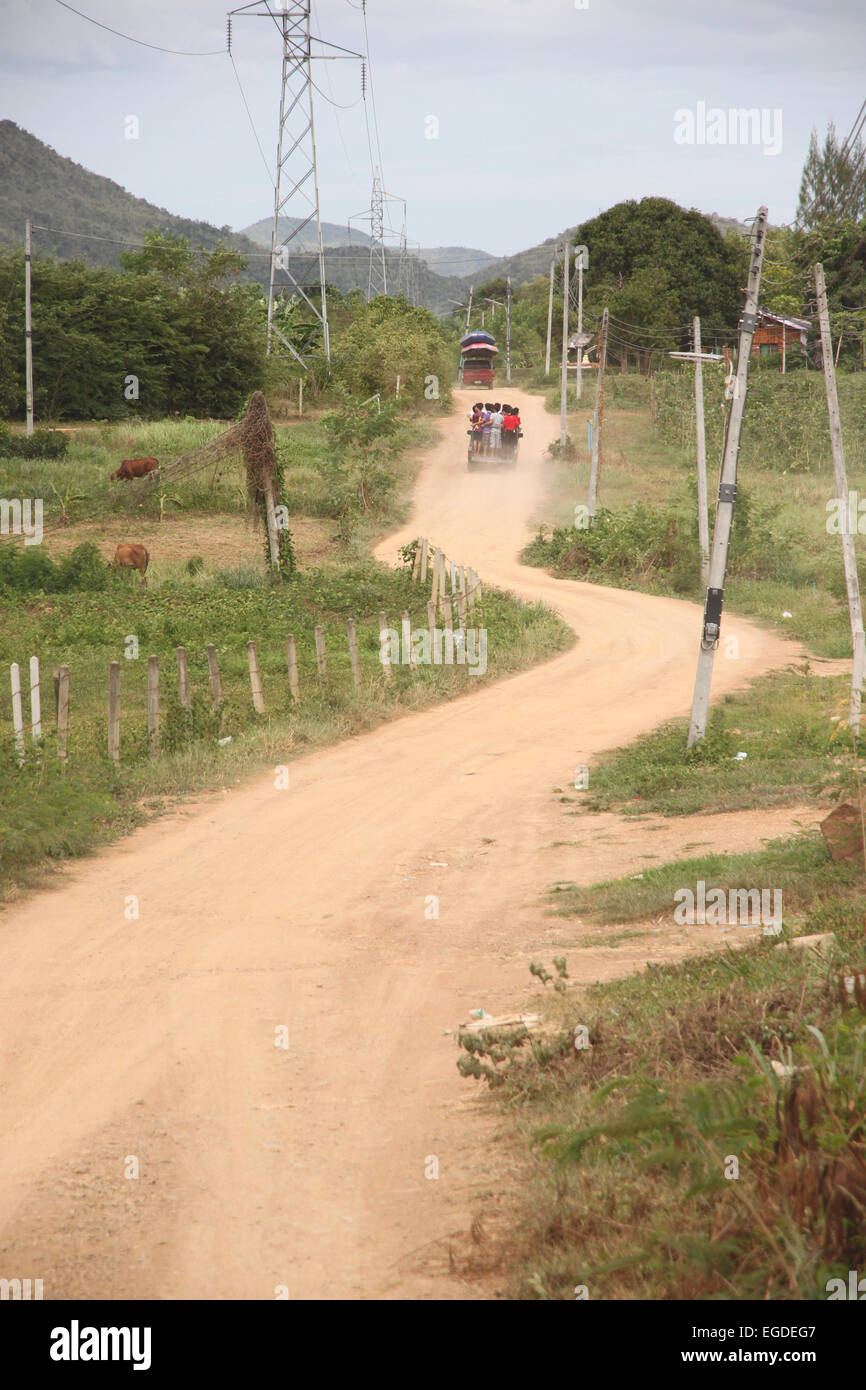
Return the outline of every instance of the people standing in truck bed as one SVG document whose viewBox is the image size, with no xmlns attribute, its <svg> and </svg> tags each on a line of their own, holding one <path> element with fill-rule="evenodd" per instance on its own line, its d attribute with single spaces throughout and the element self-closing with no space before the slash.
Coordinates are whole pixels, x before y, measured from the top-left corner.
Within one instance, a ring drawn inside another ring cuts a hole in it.
<svg viewBox="0 0 866 1390">
<path fill-rule="evenodd" d="M 520 432 L 520 420 L 518 408 L 507 405 L 503 407 L 503 433 L 504 447 L 509 455 L 513 455 L 516 450 Z"/>
<path fill-rule="evenodd" d="M 483 418 L 484 408 L 483 403 L 479 402 L 474 405 L 470 414 L 471 440 L 472 452 L 477 455 L 481 451 L 483 439 Z"/>
<path fill-rule="evenodd" d="M 489 447 L 491 451 L 496 452 L 500 450 L 502 443 L 502 430 L 504 418 L 501 403 L 494 403 L 493 411 L 491 415 L 491 425 Z"/>
</svg>

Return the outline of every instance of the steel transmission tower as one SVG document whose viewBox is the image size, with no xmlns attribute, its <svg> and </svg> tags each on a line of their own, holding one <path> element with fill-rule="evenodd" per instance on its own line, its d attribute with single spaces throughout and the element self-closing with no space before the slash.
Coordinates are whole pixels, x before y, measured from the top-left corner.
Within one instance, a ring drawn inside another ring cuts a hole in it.
<svg viewBox="0 0 866 1390">
<path fill-rule="evenodd" d="M 368 302 L 379 295 L 387 295 L 387 276 L 384 237 L 384 193 L 382 183 L 381 169 L 374 170 L 371 199 L 371 238 L 367 298 Z"/>
<path fill-rule="evenodd" d="M 282 41 L 282 74 L 268 299 L 268 354 L 272 353 L 274 335 L 306 370 L 306 358 L 320 333 L 324 355 L 330 362 L 325 267 L 321 225 L 311 66 L 313 60 L 337 58 L 359 59 L 363 56 L 311 35 L 311 0 L 288 1 L 282 9 L 270 9 L 266 0 L 255 0 L 230 12 L 229 27 L 232 16 L 269 18 L 278 28 Z M 303 334 L 299 352 L 273 323 L 275 292 L 285 282 L 307 307 L 306 322 L 298 322 Z M 290 269 L 290 254 L 303 250 L 302 234 L 311 223 L 315 224 L 320 304 L 316 304 Z M 312 42 L 337 51 L 326 54 L 312 54 Z M 296 225 L 287 225 L 289 215 L 297 218 Z M 281 217 L 286 227 L 283 235 L 280 229 Z M 286 281 L 278 281 L 278 270 Z"/>
</svg>

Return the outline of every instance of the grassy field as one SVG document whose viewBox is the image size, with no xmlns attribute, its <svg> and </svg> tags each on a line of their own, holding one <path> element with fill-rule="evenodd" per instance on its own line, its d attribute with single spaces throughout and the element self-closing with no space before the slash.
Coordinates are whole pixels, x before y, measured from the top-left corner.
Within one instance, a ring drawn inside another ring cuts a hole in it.
<svg viewBox="0 0 866 1390">
<path fill-rule="evenodd" d="M 137 575 L 93 573 L 100 587 L 0 592 L 0 664 L 5 670 L 0 716 L 0 893 L 41 880 L 48 865 L 107 841 L 191 792 L 232 784 L 244 775 L 476 687 L 562 650 L 574 636 L 551 612 L 487 590 L 477 619 L 487 632 L 487 674 L 471 674 L 468 666 L 395 667 L 388 681 L 379 658 L 378 613 L 384 610 L 394 630 L 407 609 L 414 629 L 427 628 L 427 588 L 413 583 L 408 569 L 390 570 L 370 559 L 370 542 L 404 517 L 419 448 L 429 442 L 432 426 L 423 419 L 401 423 L 391 483 L 347 528 L 334 513 L 327 444 L 319 421 L 304 421 L 276 430 L 299 573 L 290 582 L 274 587 L 265 573 L 263 536 L 249 523 L 240 460 L 183 482 L 159 507 L 159 495 L 134 484 L 110 484 L 106 477 L 122 457 L 184 453 L 218 434 L 224 422 L 172 422 L 75 430 L 66 460 L 0 460 L 5 495 L 66 498 L 67 522 L 49 503 L 44 549 L 57 560 L 90 540 L 107 560 L 120 540 L 142 541 L 152 554 L 148 589 L 139 589 Z M 43 737 L 19 768 L 12 736 L 8 665 L 17 661 L 26 688 L 29 658 L 36 654 L 42 666 Z M 63 663 L 70 666 L 69 759 L 64 767 L 57 761 L 51 674 Z M 121 665 L 121 766 L 116 769 L 107 756 L 107 677 L 112 659 Z M 146 714 L 147 656 L 160 659 L 161 753 L 149 756 Z M 252 708 L 246 642 L 256 642 L 266 714 Z M 215 645 L 224 696 L 218 712 L 212 708 L 206 654 L 208 642 Z M 186 648 L 192 691 L 191 709 L 179 704 L 175 649 Z M 297 643 L 300 704 L 293 707 L 288 686 L 286 636 L 291 632 Z M 348 617 L 356 620 L 362 689 L 354 689 L 345 628 Z M 318 680 L 314 635 L 317 624 L 325 632 L 327 679 Z"/>
<path fill-rule="evenodd" d="M 568 430 L 578 449 L 577 461 L 568 465 L 551 459 L 549 495 L 538 516 L 539 535 L 524 554 L 528 562 L 551 567 L 557 574 L 701 599 L 697 553 L 696 493 L 692 377 L 686 373 L 661 373 L 656 379 L 610 374 L 606 391 L 605 427 L 599 488 L 598 536 L 574 528 L 574 507 L 587 501 L 589 462 L 586 449 L 586 422 L 592 413 L 593 391 L 588 389 L 584 410 L 569 414 Z M 827 531 L 828 504 L 835 495 L 822 377 L 816 373 L 795 373 L 783 379 L 776 370 L 758 370 L 750 383 L 739 464 L 738 490 L 724 611 L 751 616 L 804 642 L 817 656 L 850 656 L 850 636 L 839 536 Z M 839 395 L 850 490 L 866 498 L 866 372 L 839 377 Z M 705 373 L 708 467 L 711 517 L 721 456 L 723 419 L 717 380 Z M 547 404 L 558 409 L 558 395 L 549 390 Z M 866 586 L 866 561 L 860 560 L 861 586 Z M 559 436 L 551 414 L 550 442 Z"/>
</svg>

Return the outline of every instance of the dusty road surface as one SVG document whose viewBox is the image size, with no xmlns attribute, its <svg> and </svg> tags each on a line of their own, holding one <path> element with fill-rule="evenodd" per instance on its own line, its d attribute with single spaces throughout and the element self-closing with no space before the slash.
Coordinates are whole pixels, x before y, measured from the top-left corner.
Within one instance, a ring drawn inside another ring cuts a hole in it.
<svg viewBox="0 0 866 1390">
<path fill-rule="evenodd" d="M 618 841 L 549 848 L 574 836 L 580 822 L 566 819 L 553 789 L 569 784 L 575 765 L 689 708 L 700 616 L 695 605 L 550 579 L 516 561 L 543 479 L 542 451 L 556 430 L 538 399 L 522 399 L 526 436 L 516 472 L 466 472 L 464 419 L 449 419 L 422 469 L 413 524 L 379 548 L 386 561 L 412 535 L 425 534 L 485 579 L 557 607 L 580 635 L 575 649 L 542 667 L 291 764 L 290 788 L 277 791 L 272 775 L 151 826 L 70 871 L 59 890 L 35 896 L 0 916 L 0 1277 L 42 1277 L 46 1297 L 273 1298 L 280 1287 L 292 1298 L 464 1298 L 490 1295 L 448 1273 L 442 1238 L 465 1231 L 478 1201 L 502 1179 L 493 1110 L 456 1069 L 453 1029 L 473 1007 L 501 1013 L 526 999 L 529 960 L 546 952 L 563 927 L 538 904 L 552 879 L 605 877 L 646 860 L 638 826 Z M 718 662 L 714 695 L 792 657 L 793 648 L 740 620 L 740 660 Z M 699 936 L 668 942 L 663 936 L 606 954 L 570 957 L 571 972 L 590 979 L 705 945 Z M 439 920 L 424 915 L 430 895 L 439 897 Z M 138 898 L 138 920 L 126 920 L 129 894 Z M 757 848 L 763 826 L 754 817 L 750 833 Z"/>
</svg>

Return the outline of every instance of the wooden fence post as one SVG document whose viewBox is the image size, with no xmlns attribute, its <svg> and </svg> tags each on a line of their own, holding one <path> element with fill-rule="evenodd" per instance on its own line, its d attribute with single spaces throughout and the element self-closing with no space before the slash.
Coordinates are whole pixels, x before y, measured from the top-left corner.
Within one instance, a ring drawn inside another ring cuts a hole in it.
<svg viewBox="0 0 866 1390">
<path fill-rule="evenodd" d="M 13 721 L 14 739 L 18 756 L 19 765 L 23 765 L 25 753 L 23 731 L 23 720 L 20 677 L 20 669 L 17 663 L 12 663 L 10 670 L 12 710 Z"/>
<path fill-rule="evenodd" d="M 420 572 L 419 577 L 421 585 L 425 583 L 427 578 L 428 564 L 428 552 L 429 548 L 428 544 L 428 540 L 425 536 L 421 541 L 420 564 Z"/>
<path fill-rule="evenodd" d="M 454 651 L 453 628 L 451 599 L 447 598 L 444 607 L 444 653 L 443 658 L 444 664 L 450 665 L 454 663 Z"/>
<path fill-rule="evenodd" d="M 255 643 L 249 640 L 246 644 L 253 702 L 255 711 L 259 714 L 264 714 L 265 710 L 261 680 Z"/>
<path fill-rule="evenodd" d="M 210 684 L 214 708 L 218 710 L 222 700 L 221 682 L 216 651 L 214 644 L 208 644 L 206 649 L 209 671 Z"/>
<path fill-rule="evenodd" d="M 191 697 L 186 652 L 184 647 L 177 647 L 176 654 L 178 673 L 178 683 L 180 704 L 185 708 L 189 708 L 191 704 Z"/>
<path fill-rule="evenodd" d="M 294 634 L 287 634 L 287 660 L 290 694 L 294 703 L 299 703 L 299 686 L 297 662 L 296 643 Z"/>
<path fill-rule="evenodd" d="M 436 630 L 436 604 L 431 600 L 427 605 L 428 628 L 429 632 L 431 653 L 431 663 L 433 660 L 433 655 L 435 650 Z"/>
<path fill-rule="evenodd" d="M 361 690 L 361 676 L 355 624 L 354 619 L 350 618 L 347 621 L 347 636 L 350 661 L 355 689 Z"/>
<path fill-rule="evenodd" d="M 439 577 L 440 567 L 440 555 L 438 549 L 434 551 L 432 565 L 431 600 L 435 605 L 438 600 Z"/>
<path fill-rule="evenodd" d="M 30 685 L 31 723 L 32 741 L 37 742 L 42 736 L 41 722 L 41 702 L 39 656 L 31 656 L 29 664 Z"/>
<path fill-rule="evenodd" d="M 416 544 L 413 556 L 412 575 L 412 579 L 413 583 L 418 580 L 420 569 L 420 557 L 421 553 L 420 548 L 420 541 L 416 543 Z"/>
<path fill-rule="evenodd" d="M 471 568 L 467 570 L 467 601 L 470 614 L 473 612 L 475 604 L 475 577 L 474 572 Z"/>
<path fill-rule="evenodd" d="M 318 676 L 321 681 L 325 680 L 327 675 L 325 643 L 324 638 L 324 631 L 322 626 L 316 626 L 315 631 L 315 640 Z"/>
<path fill-rule="evenodd" d="M 148 659 L 147 674 L 147 725 L 150 744 L 150 756 L 156 756 L 159 749 L 159 664 L 157 655 L 150 655 Z"/>
<path fill-rule="evenodd" d="M 440 576 L 439 599 L 439 608 L 444 621 L 445 614 L 447 609 L 450 621 L 451 605 L 450 597 L 447 593 L 446 576 L 448 562 L 444 556 L 441 557 Z"/>
<path fill-rule="evenodd" d="M 388 630 L 386 612 L 380 611 L 378 617 L 379 625 L 380 659 L 386 679 L 390 681 L 392 677 L 390 654 L 390 640 Z"/>
<path fill-rule="evenodd" d="M 69 703 L 69 682 L 70 674 L 68 665 L 63 665 L 59 668 L 57 686 L 57 731 L 58 757 L 62 762 L 67 758 L 67 746 Z"/>
<path fill-rule="evenodd" d="M 120 665 L 118 661 L 111 661 L 109 667 L 108 724 L 108 755 L 115 764 L 119 764 L 120 758 Z"/>
<path fill-rule="evenodd" d="M 408 663 L 413 670 L 415 666 L 414 654 L 412 648 L 411 623 L 408 611 L 404 610 L 402 614 L 401 622 L 402 634 L 402 649 L 401 656 L 404 662 L 406 659 L 402 653 L 408 653 Z"/>
<path fill-rule="evenodd" d="M 459 628 L 464 632 L 466 628 L 466 601 L 464 593 L 458 589 L 456 598 L 458 615 Z"/>
</svg>

